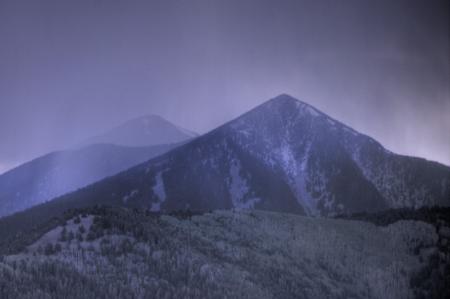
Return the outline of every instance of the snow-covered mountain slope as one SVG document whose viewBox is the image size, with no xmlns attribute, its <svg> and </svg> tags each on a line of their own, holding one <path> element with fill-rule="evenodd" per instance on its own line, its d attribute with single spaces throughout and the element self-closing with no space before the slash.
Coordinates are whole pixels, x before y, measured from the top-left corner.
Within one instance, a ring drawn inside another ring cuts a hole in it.
<svg viewBox="0 0 450 299">
<path fill-rule="evenodd" d="M 0 176 L 0 217 L 28 208 L 69 192 L 73 191 L 148 160 L 171 149 L 177 145 L 164 145 L 144 147 L 129 147 L 106 144 L 96 144 L 79 149 L 51 153 L 24 164 Z"/>
<path fill-rule="evenodd" d="M 0 262 L 0 298 L 35 298 L 38 293 L 41 297 L 70 298 L 300 298 L 420 298 L 446 294 L 443 270 L 448 263 L 448 251 L 440 246 L 442 239 L 433 225 L 419 221 L 399 221 L 382 228 L 366 222 L 307 217 L 289 214 L 258 211 L 217 211 L 191 217 L 171 215 L 158 215 L 127 209 L 92 209 L 92 212 L 75 213 L 64 221 L 64 226 L 56 225 L 43 231 L 43 235 L 26 244 L 26 249 L 15 255 L 6 255 Z M 433 263 L 441 254 L 444 258 L 439 264 Z"/>
<path fill-rule="evenodd" d="M 195 133 L 175 125 L 163 118 L 157 115 L 148 115 L 130 120 L 100 135 L 91 138 L 85 141 L 83 144 L 92 144 L 103 143 L 127 146 L 148 146 L 182 142 L 197 136 Z"/>
<path fill-rule="evenodd" d="M 450 168 L 424 159 L 400 156 L 386 150 L 372 138 L 359 133 L 310 106 L 287 95 L 281 95 L 259 106 L 236 119 L 165 154 L 118 175 L 57 200 L 54 205 L 74 207 L 103 203 L 148 208 L 154 211 L 163 211 L 189 208 L 193 210 L 238 209 L 254 208 L 311 215 L 328 215 L 381 210 L 394 207 L 416 207 L 432 205 L 450 206 Z"/>
<path fill-rule="evenodd" d="M 337 212 L 380 209 L 386 207 L 418 207 L 429 205 L 450 205 L 450 168 L 440 164 L 422 159 L 397 155 L 385 149 L 376 141 L 335 120 L 314 108 L 287 95 L 281 95 L 230 123 L 233 133 L 241 136 L 234 139 L 240 146 L 281 174 L 291 187 L 300 203 L 312 214 L 318 212 L 322 214 Z"/>
<path fill-rule="evenodd" d="M 188 206 L 193 209 L 237 208 L 258 208 L 280 211 L 288 211 L 313 215 L 327 215 L 346 212 L 373 211 L 394 207 L 419 207 L 425 205 L 450 205 L 450 168 L 423 159 L 400 156 L 385 150 L 379 143 L 322 113 L 316 109 L 287 95 L 281 95 L 263 104 L 247 113 L 169 154 L 136 169 L 118 179 L 131 180 L 138 178 L 141 183 L 139 198 L 153 209 L 180 209 Z M 155 186 L 166 191 L 162 194 L 154 190 Z"/>
</svg>

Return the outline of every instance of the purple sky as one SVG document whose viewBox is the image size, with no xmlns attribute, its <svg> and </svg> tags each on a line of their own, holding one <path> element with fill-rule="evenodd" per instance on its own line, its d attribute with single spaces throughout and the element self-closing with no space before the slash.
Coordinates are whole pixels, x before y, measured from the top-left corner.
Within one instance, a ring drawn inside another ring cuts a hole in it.
<svg viewBox="0 0 450 299">
<path fill-rule="evenodd" d="M 375 138 L 393 152 L 421 156 L 450 165 L 450 121 L 449 2 L 445 0 L 397 1 L 333 1 L 230 1 L 129 1 L 0 0 L 0 173 L 13 166 L 54 149 L 63 148 L 134 117 L 149 113 L 158 114 L 179 125 L 203 133 L 280 93 L 287 93 L 309 103 L 358 130 Z"/>
</svg>

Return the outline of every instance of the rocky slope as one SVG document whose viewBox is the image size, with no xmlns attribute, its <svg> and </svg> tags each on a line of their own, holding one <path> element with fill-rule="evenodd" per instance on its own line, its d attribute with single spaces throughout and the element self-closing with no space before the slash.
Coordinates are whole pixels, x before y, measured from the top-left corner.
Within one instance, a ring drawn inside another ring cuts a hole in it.
<svg viewBox="0 0 450 299">
<path fill-rule="evenodd" d="M 387 150 L 374 139 L 359 133 L 310 106 L 287 95 L 281 95 L 259 106 L 236 119 L 165 154 L 108 179 L 97 183 L 77 192 L 62 197 L 49 205 L 68 208 L 97 204 L 120 205 L 148 208 L 154 211 L 168 211 L 188 208 L 192 210 L 241 209 L 253 208 L 310 215 L 330 215 L 368 211 L 372 212 L 397 207 L 450 206 L 450 167 L 423 159 L 398 155 Z M 34 214 L 45 213 L 45 206 L 41 213 L 36 210 Z"/>
<path fill-rule="evenodd" d="M 371 212 L 396 207 L 416 207 L 436 205 L 448 206 L 450 202 L 450 167 L 422 159 L 397 155 L 387 150 L 372 138 L 357 132 L 306 104 L 286 95 L 281 95 L 259 106 L 236 119 L 168 153 L 110 179 L 92 186 L 82 193 L 71 196 L 94 201 L 100 196 L 106 203 L 145 207 L 155 211 L 184 209 L 201 210 L 254 208 L 311 215 L 329 215 L 367 211 Z M 70 194 L 65 200 L 72 200 Z"/>
</svg>

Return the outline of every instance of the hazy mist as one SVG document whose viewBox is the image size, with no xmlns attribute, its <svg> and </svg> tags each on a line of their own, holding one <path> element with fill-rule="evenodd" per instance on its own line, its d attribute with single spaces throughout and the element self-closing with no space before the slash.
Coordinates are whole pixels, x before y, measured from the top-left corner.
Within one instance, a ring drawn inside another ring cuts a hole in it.
<svg viewBox="0 0 450 299">
<path fill-rule="evenodd" d="M 199 133 L 204 133 L 281 93 L 287 93 L 314 106 L 335 118 L 376 139 L 389 149 L 397 153 L 420 156 L 450 165 L 450 122 L 449 1 L 441 1 L 198 1 L 0 1 L 0 173 L 16 165 L 52 150 L 64 148 L 135 117 L 145 114 L 158 114 L 176 124 Z"/>
</svg>

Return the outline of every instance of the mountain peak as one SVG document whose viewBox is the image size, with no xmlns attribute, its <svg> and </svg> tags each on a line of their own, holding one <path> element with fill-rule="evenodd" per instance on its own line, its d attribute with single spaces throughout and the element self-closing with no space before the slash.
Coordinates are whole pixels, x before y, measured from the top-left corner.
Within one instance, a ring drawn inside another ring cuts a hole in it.
<svg viewBox="0 0 450 299">
<path fill-rule="evenodd" d="M 280 102 L 302 102 L 288 94 L 284 93 L 283 93 L 279 95 L 269 100 L 269 101 Z"/>
<path fill-rule="evenodd" d="M 135 122 L 142 123 L 146 125 L 150 124 L 152 122 L 169 122 L 169 121 L 162 117 L 158 115 L 154 114 L 147 114 L 139 117 L 137 117 L 126 122 L 126 123 L 130 123 Z"/>
<path fill-rule="evenodd" d="M 148 207 L 153 211 L 166 211 L 181 210 L 187 207 L 192 210 L 237 209 L 253 208 L 312 215 L 331 215 L 367 211 L 371 212 L 393 207 L 418 207 L 430 205 L 449 205 L 450 187 L 450 169 L 417 159 L 398 156 L 385 150 L 381 145 L 369 137 L 359 133 L 310 106 L 286 94 L 282 94 L 264 103 L 235 119 L 157 158 L 153 159 L 85 189 L 61 199 L 76 204 L 78 199 L 84 205 L 89 202 Z M 133 141 L 152 140 L 168 138 L 170 131 L 162 127 L 158 136 L 147 130 L 134 130 Z M 126 130 L 102 137 L 129 143 L 130 131 Z M 410 173 L 428 173 L 423 177 L 418 177 Z"/>
<path fill-rule="evenodd" d="M 301 105 L 305 105 L 307 104 L 287 94 L 281 94 L 269 100 L 265 103 L 271 106 L 276 106 L 280 107 L 289 106 L 295 106 L 297 107 Z"/>
<path fill-rule="evenodd" d="M 324 114 L 309 104 L 295 98 L 288 94 L 283 93 L 269 100 L 261 106 L 268 106 L 271 110 L 280 111 L 301 110 L 313 116 L 325 115 Z"/>
<path fill-rule="evenodd" d="M 196 134 L 178 126 L 158 115 L 152 114 L 148 114 L 127 121 L 102 134 L 89 139 L 85 144 L 106 143 L 127 146 L 147 146 L 161 144 L 178 143 L 192 138 L 196 136 Z"/>
</svg>

